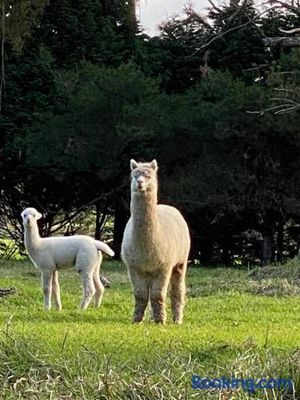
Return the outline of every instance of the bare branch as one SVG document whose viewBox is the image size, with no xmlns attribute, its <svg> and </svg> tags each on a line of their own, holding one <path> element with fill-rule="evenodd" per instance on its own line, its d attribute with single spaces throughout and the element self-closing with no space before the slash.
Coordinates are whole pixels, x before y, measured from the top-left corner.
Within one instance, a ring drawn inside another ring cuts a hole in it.
<svg viewBox="0 0 300 400">
<path fill-rule="evenodd" d="M 276 97 L 269 99 L 272 101 L 283 101 L 284 99 L 284 102 L 289 103 L 288 105 L 290 106 L 290 104 L 299 105 L 297 104 L 299 103 L 291 99 L 287 98 L 281 98 Z"/>
<path fill-rule="evenodd" d="M 263 39 L 264 42 L 266 46 L 274 47 L 275 46 L 280 46 L 285 48 L 289 48 L 300 47 L 300 37 L 296 37 L 298 36 L 294 37 L 267 37 Z"/>
<path fill-rule="evenodd" d="M 290 34 L 296 33 L 300 33 L 300 28 L 295 28 L 290 30 L 286 30 L 279 28 L 279 31 L 283 33 Z"/>
<path fill-rule="evenodd" d="M 208 0 L 211 5 L 215 11 L 220 12 L 221 12 L 221 9 L 214 4 L 212 0 Z"/>
<path fill-rule="evenodd" d="M 287 108 L 283 108 L 283 109 L 276 112 L 273 114 L 279 115 L 287 113 L 290 113 L 296 111 L 300 109 L 300 104 L 297 104 L 297 105 Z"/>
<path fill-rule="evenodd" d="M 296 91 L 292 89 L 282 88 L 276 88 L 273 90 L 278 91 L 289 93 L 292 93 L 296 95 L 298 95 L 300 94 Z"/>
<path fill-rule="evenodd" d="M 227 21 L 229 22 L 233 20 L 236 16 L 244 10 L 248 3 L 248 0 L 244 0 L 244 1 L 240 6 L 238 5 L 235 6 L 236 10 L 235 12 L 228 17 Z"/>
<path fill-rule="evenodd" d="M 300 104 L 295 101 L 291 99 L 281 98 L 274 98 L 271 100 L 278 101 L 285 101 L 281 104 L 272 106 L 267 108 L 263 110 L 255 111 L 246 111 L 246 113 L 251 114 L 258 114 L 262 116 L 263 115 L 267 112 L 274 112 L 274 115 L 281 115 L 286 113 L 290 113 L 296 111 L 300 109 Z"/>
<path fill-rule="evenodd" d="M 264 115 L 264 113 L 280 109 L 282 108 L 282 105 L 276 105 L 278 106 L 273 106 L 265 109 L 263 110 L 250 111 L 250 110 L 245 112 L 248 114 L 255 114 Z"/>
<path fill-rule="evenodd" d="M 297 15 L 300 15 L 300 8 L 298 7 L 293 6 L 293 5 L 280 0 L 274 0 L 274 3 L 276 3 L 280 5 L 280 6 L 289 10 L 290 11 L 291 11 Z"/>
<path fill-rule="evenodd" d="M 202 51 L 208 47 L 214 42 L 217 40 L 222 38 L 228 34 L 232 32 L 236 31 L 254 23 L 257 20 L 263 15 L 268 12 L 268 10 L 264 10 L 255 17 L 256 18 L 250 19 L 249 17 L 249 20 L 242 24 L 233 27 L 222 33 L 218 34 L 212 38 L 206 43 L 192 53 L 191 56 L 193 56 Z M 246 2 L 247 1 L 245 1 L 239 10 L 243 7 Z"/>
<path fill-rule="evenodd" d="M 200 52 L 204 50 L 208 47 L 214 42 L 219 39 L 220 39 L 229 33 L 235 31 L 244 27 L 253 22 L 251 21 L 247 21 L 247 22 L 242 24 L 238 26 L 233 27 L 222 33 L 215 36 L 211 39 L 205 44 L 203 45 L 193 53 L 192 54 L 191 56 L 193 56 Z"/>
</svg>

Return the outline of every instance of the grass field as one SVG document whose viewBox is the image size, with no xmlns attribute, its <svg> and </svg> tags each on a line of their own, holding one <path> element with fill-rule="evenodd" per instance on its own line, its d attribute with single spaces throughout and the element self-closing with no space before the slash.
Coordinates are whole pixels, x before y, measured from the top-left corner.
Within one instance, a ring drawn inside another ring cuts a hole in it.
<svg viewBox="0 0 300 400">
<path fill-rule="evenodd" d="M 46 313 L 43 308 L 39 274 L 29 261 L 0 261 L 0 287 L 16 287 L 16 294 L 0 298 L 0 399 L 194 399 L 300 399 L 300 269 L 296 260 L 285 266 L 269 268 L 250 274 L 245 270 L 229 268 L 206 269 L 198 267 L 189 267 L 187 280 L 188 286 L 185 320 L 182 326 L 172 325 L 170 315 L 166 326 L 156 326 L 147 317 L 143 325 L 133 325 L 131 321 L 133 301 L 130 285 L 125 267 L 121 263 L 104 261 L 101 272 L 113 282 L 111 288 L 106 290 L 101 308 L 97 310 L 90 306 L 86 312 L 77 311 L 81 296 L 79 276 L 72 270 L 62 271 L 60 278 L 63 308 L 61 312 L 54 310 Z M 195 390 L 191 385 L 193 374 L 213 378 L 227 377 L 246 378 L 289 378 L 293 380 L 293 388 L 282 390 L 269 390 L 261 389 L 253 393 L 243 389 Z"/>
</svg>

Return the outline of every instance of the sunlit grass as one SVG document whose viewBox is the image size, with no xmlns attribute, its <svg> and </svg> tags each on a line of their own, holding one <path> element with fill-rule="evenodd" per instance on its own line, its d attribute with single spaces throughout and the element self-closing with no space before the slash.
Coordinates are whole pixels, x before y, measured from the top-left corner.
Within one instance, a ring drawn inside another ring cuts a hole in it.
<svg viewBox="0 0 300 400">
<path fill-rule="evenodd" d="M 191 378 L 193 373 L 216 377 L 236 373 L 253 378 L 259 378 L 263 373 L 276 378 L 280 373 L 293 378 L 297 388 L 300 389 L 299 374 L 299 356 L 296 350 L 300 343 L 300 297 L 274 290 L 271 296 L 254 294 L 254 281 L 246 271 L 225 268 L 209 269 L 190 267 L 188 274 L 188 291 L 184 325 L 172 325 L 170 315 L 166 326 L 157 326 L 151 322 L 148 315 L 144 323 L 138 326 L 131 324 L 133 305 L 131 288 L 125 267 L 121 263 L 103 261 L 102 273 L 112 281 L 111 289 L 106 289 L 101 309 L 94 309 L 91 305 L 86 312 L 79 312 L 78 307 L 81 296 L 80 280 L 74 270 L 61 271 L 60 277 L 63 309 L 60 313 L 54 309 L 47 313 L 43 309 L 43 305 L 39 274 L 28 261 L 16 262 L 1 261 L 0 266 L 0 287 L 16 287 L 17 294 L 0 299 L 0 328 L 2 332 L 0 346 L 0 388 L 2 380 L 2 396 L 11 397 L 16 380 L 21 379 L 20 385 L 16 385 L 22 398 L 26 398 L 25 389 L 35 398 L 49 398 L 49 391 L 53 390 L 53 398 L 97 398 L 110 399 L 121 398 L 136 399 L 191 398 L 196 395 L 200 398 L 219 398 L 220 393 L 191 390 Z M 239 391 L 234 398 L 267 398 L 267 394 L 259 393 L 252 395 Z M 139 387 L 144 378 L 148 392 L 143 394 Z M 281 284 L 276 276 L 272 289 Z M 31 385 L 37 387 L 30 392 Z M 13 378 L 9 379 L 9 372 Z"/>
</svg>

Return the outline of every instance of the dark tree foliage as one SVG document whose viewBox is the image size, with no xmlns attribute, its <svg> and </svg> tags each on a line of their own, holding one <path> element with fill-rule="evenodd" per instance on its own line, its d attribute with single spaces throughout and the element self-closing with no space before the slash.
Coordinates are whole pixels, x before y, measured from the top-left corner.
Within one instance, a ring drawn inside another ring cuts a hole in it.
<svg viewBox="0 0 300 400">
<path fill-rule="evenodd" d="M 254 8 L 252 1 L 244 1 L 240 6 L 232 5 L 223 7 L 220 11 L 211 10 L 209 15 L 213 22 L 213 32 L 218 38 L 210 45 L 211 53 L 210 57 L 212 67 L 224 70 L 228 69 L 236 76 L 243 78 L 249 83 L 253 82 L 254 73 L 250 71 L 257 71 L 258 67 L 267 65 L 269 61 L 269 55 L 263 41 L 264 33 L 259 27 L 260 20 L 258 11 Z"/>
<path fill-rule="evenodd" d="M 177 206 L 188 220 L 192 237 L 192 258 L 200 258 L 201 262 L 232 264 L 236 258 L 245 262 L 266 264 L 270 261 L 295 255 L 299 246 L 300 188 L 299 79 L 299 50 L 266 49 L 264 35 L 277 36 L 279 28 L 289 29 L 298 24 L 297 12 L 270 11 L 262 18 L 251 2 L 233 3 L 226 7 L 212 9 L 207 20 L 188 8 L 184 19 L 174 18 L 163 25 L 160 36 L 150 38 L 138 31 L 133 1 L 90 0 L 86 1 L 50 0 L 44 10 L 37 13 L 30 23 L 31 36 L 22 43 L 22 52 L 16 52 L 13 44 L 8 41 L 5 48 L 6 82 L 0 124 L 1 211 L 0 226 L 7 234 L 10 229 L 21 239 L 19 213 L 22 207 L 32 205 L 45 211 L 46 219 L 41 229 L 46 234 L 56 231 L 55 220 L 60 219 L 63 227 L 92 206 L 96 207 L 97 237 L 107 214 L 114 214 L 114 246 L 118 252 L 129 210 L 129 159 L 146 160 L 156 158 L 159 164 L 160 201 Z"/>
<path fill-rule="evenodd" d="M 7 35 L 5 39 L 5 89 L 2 94 L 2 105 L 0 125 L 0 153 L 1 187 L 3 198 L 7 199 L 5 204 L 17 218 L 22 206 L 29 204 L 55 213 L 83 207 L 96 197 L 95 190 L 87 190 L 88 187 L 97 188 L 87 177 L 85 168 L 74 168 L 72 174 L 66 174 L 62 161 L 57 158 L 39 166 L 36 160 L 48 154 L 48 137 L 43 128 L 48 120 L 69 111 L 73 106 L 70 102 L 70 97 L 80 84 L 74 71 L 88 61 L 98 65 L 117 65 L 131 57 L 135 44 L 130 35 L 136 28 L 132 14 L 132 2 L 117 1 L 113 2 L 93 1 L 86 2 L 58 1 L 48 1 L 45 8 L 35 8 L 35 13 L 28 14 L 31 4 L 12 4 L 6 23 Z M 22 47 L 9 40 L 10 28 L 16 24 L 18 14 L 23 23 L 20 29 L 22 40 L 27 38 L 26 42 L 22 41 Z M 27 151 L 35 131 L 43 131 L 46 135 L 38 138 L 46 147 L 38 154 L 38 148 L 33 146 Z M 71 148 L 80 146 L 69 133 L 70 139 L 67 145 Z M 19 193 L 18 199 L 11 194 Z M 26 25 L 31 28 L 25 32 Z"/>
<path fill-rule="evenodd" d="M 0 28 L 2 39 L 12 47 L 15 51 L 20 52 L 27 38 L 31 36 L 32 32 L 39 22 L 42 13 L 47 3 L 47 0 L 1 0 L 0 3 L 1 16 L 0 21 Z"/>
<path fill-rule="evenodd" d="M 186 18 L 182 20 L 175 17 L 161 26 L 161 36 L 158 38 L 152 38 L 149 43 L 152 58 L 150 74 L 154 76 L 160 76 L 161 80 L 161 88 L 168 93 L 182 93 L 201 79 L 201 66 L 205 66 L 205 53 L 196 51 L 200 44 L 207 40 L 210 27 L 201 16 L 197 14 L 191 9 L 186 9 Z"/>
<path fill-rule="evenodd" d="M 281 116 L 249 114 L 248 111 L 267 107 L 272 90 L 259 86 L 248 87 L 240 81 L 235 80 L 228 74 L 218 73 L 203 81 L 183 95 L 161 97 L 154 110 L 151 104 L 149 110 L 143 106 L 140 131 L 145 133 L 145 140 L 151 138 L 152 148 L 144 150 L 144 158 L 150 158 L 156 155 L 164 163 L 161 170 L 162 182 L 162 200 L 179 206 L 187 217 L 192 231 L 194 256 L 197 257 L 200 250 L 203 261 L 211 261 L 215 245 L 222 250 L 221 260 L 227 263 L 231 262 L 236 246 L 235 242 L 241 241 L 246 232 L 252 230 L 258 232 L 251 244 L 253 255 L 246 252 L 245 257 L 252 260 L 261 257 L 267 257 L 268 248 L 264 254 L 260 254 L 258 241 L 267 242 L 281 229 L 292 211 L 287 201 L 288 197 L 298 204 L 297 196 L 294 185 L 296 176 L 293 172 L 298 159 L 299 144 L 298 115 Z M 237 254 L 241 255 L 241 248 L 237 248 Z M 275 246 L 270 257 L 274 257 Z"/>
<path fill-rule="evenodd" d="M 264 33 L 260 28 L 261 20 L 259 13 L 250 1 L 245 1 L 241 6 L 231 5 L 216 10 L 212 9 L 209 14 L 209 19 L 200 16 L 191 9 L 187 9 L 185 19 L 176 17 L 162 25 L 160 37 L 152 38 L 148 44 L 151 55 L 151 62 L 146 71 L 155 76 L 159 75 L 161 79 L 161 88 L 168 93 L 180 93 L 189 88 L 215 70 L 229 71 L 249 84 L 253 83 L 254 79 L 261 76 L 270 67 L 271 55 L 264 43 Z"/>
<path fill-rule="evenodd" d="M 68 0 L 51 0 L 45 10 L 43 14 L 41 22 L 35 33 L 36 41 L 49 50 L 54 60 L 57 67 L 71 67 L 84 61 L 88 61 L 98 64 L 114 64 L 118 65 L 124 59 L 128 50 L 126 46 L 126 36 L 124 35 L 125 23 L 124 19 L 125 9 L 114 2 L 109 6 L 104 1 L 98 0 L 80 0 L 76 1 Z"/>
</svg>

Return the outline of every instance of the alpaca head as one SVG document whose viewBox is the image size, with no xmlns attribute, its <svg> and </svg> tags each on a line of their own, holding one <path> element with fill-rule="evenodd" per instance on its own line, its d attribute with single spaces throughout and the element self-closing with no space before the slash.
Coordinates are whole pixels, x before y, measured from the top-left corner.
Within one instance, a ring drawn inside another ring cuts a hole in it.
<svg viewBox="0 0 300 400">
<path fill-rule="evenodd" d="M 24 227 L 29 226 L 33 226 L 38 219 L 42 218 L 42 214 L 39 213 L 35 208 L 29 207 L 28 206 L 21 214 L 22 218 Z"/>
<path fill-rule="evenodd" d="M 131 174 L 131 191 L 137 193 L 143 193 L 155 191 L 157 190 L 157 178 L 156 174 L 158 169 L 156 159 L 149 163 L 139 163 L 132 159 L 130 160 Z"/>
</svg>

